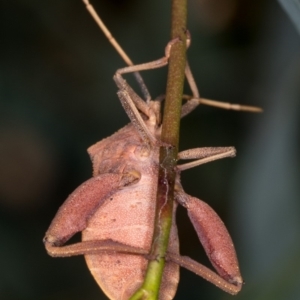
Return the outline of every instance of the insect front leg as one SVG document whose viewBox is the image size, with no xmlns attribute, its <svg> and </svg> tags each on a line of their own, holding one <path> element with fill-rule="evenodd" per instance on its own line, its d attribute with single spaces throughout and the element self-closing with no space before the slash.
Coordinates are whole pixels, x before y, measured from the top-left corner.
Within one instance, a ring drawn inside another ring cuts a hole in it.
<svg viewBox="0 0 300 300">
<path fill-rule="evenodd" d="M 107 198 L 119 189 L 123 187 L 137 182 L 139 179 L 135 173 L 129 174 L 112 174 L 108 173 L 99 175 L 88 180 L 82 184 L 71 194 L 60 208 L 46 233 L 44 240 L 45 246 L 49 255 L 54 256 L 69 256 L 83 254 L 90 248 L 96 248 L 111 247 L 112 243 L 101 244 L 98 240 L 98 245 L 85 243 L 85 245 L 80 243 L 69 246 L 60 247 L 66 242 L 76 233 L 85 229 L 88 220 Z"/>
<path fill-rule="evenodd" d="M 237 294 L 241 289 L 243 282 L 240 272 L 236 254 L 232 240 L 223 222 L 212 208 L 204 202 L 194 197 L 187 195 L 184 191 L 179 188 L 176 189 L 175 196 L 176 200 L 187 209 L 189 217 L 197 233 L 199 239 L 209 259 L 217 272 L 216 273 L 188 257 L 180 257 L 175 254 L 170 254 L 169 259 L 190 270 L 201 276 L 205 279 L 209 281 L 230 294 Z"/>
<path fill-rule="evenodd" d="M 174 39 L 167 44 L 165 51 L 165 56 L 157 60 L 150 62 L 132 66 L 127 67 L 117 70 L 114 76 L 114 79 L 119 89 L 118 95 L 123 106 L 133 125 L 137 129 L 143 140 L 147 144 L 154 144 L 158 141 L 152 131 L 148 127 L 155 127 L 159 125 L 160 119 L 160 101 L 152 101 L 144 102 L 135 92 L 128 84 L 122 76 L 123 74 L 158 68 L 162 67 L 168 64 L 168 60 L 170 55 L 170 50 L 173 44 L 179 41 L 178 39 Z M 145 121 L 141 114 L 141 113 L 148 119 Z"/>
</svg>

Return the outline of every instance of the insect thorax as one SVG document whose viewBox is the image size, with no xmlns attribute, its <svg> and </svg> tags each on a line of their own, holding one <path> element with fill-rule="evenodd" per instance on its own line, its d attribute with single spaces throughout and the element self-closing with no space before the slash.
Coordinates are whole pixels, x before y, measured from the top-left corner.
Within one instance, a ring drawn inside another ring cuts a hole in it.
<svg viewBox="0 0 300 300">
<path fill-rule="evenodd" d="M 93 175 L 96 176 L 105 173 L 126 173 L 135 170 L 142 174 L 145 172 L 153 172 L 155 168 L 157 170 L 158 163 L 159 149 L 158 147 L 153 147 L 149 150 L 149 146 L 145 145 L 135 128 L 130 123 L 108 138 L 104 139 L 90 147 L 88 150 L 90 156 L 93 164 Z"/>
</svg>

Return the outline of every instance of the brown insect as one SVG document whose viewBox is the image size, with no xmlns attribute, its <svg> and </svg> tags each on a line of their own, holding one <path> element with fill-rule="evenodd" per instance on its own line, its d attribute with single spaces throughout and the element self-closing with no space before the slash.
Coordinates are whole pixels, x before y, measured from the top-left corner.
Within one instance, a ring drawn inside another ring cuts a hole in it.
<svg viewBox="0 0 300 300">
<path fill-rule="evenodd" d="M 151 245 L 155 214 L 155 203 L 157 188 L 161 126 L 161 100 L 142 100 L 132 89 L 122 77 L 123 73 L 136 72 L 161 67 L 167 64 L 170 48 L 175 41 L 171 41 L 167 46 L 165 57 L 153 62 L 119 69 L 114 75 L 114 79 L 119 89 L 118 94 L 122 104 L 132 122 L 111 136 L 95 144 L 88 149 L 93 165 L 93 177 L 82 184 L 71 194 L 57 212 L 44 238 L 45 247 L 51 256 L 63 256 L 84 255 L 88 266 L 98 284 L 110 299 L 127 299 L 139 288 L 143 281 Z M 240 291 L 243 281 L 241 277 L 233 243 L 227 230 L 220 218 L 208 204 L 185 193 L 180 183 L 180 172 L 204 163 L 227 157 L 235 156 L 235 147 L 219 147 L 215 148 L 197 148 L 179 152 L 178 159 L 196 159 L 195 161 L 178 165 L 175 189 L 174 221 L 177 203 L 184 206 L 210 261 L 218 273 L 216 273 L 188 257 L 180 257 L 176 223 L 173 221 L 159 299 L 173 299 L 179 280 L 179 266 L 185 267 L 211 282 L 228 293 L 235 294 Z M 182 106 L 182 116 L 187 114 L 203 101 L 200 97 L 189 67 L 187 63 L 186 75 L 194 96 Z M 64 245 L 76 232 L 82 232 L 82 242 L 70 245 Z M 143 86 L 146 95 L 148 95 L 147 89 Z"/>
</svg>

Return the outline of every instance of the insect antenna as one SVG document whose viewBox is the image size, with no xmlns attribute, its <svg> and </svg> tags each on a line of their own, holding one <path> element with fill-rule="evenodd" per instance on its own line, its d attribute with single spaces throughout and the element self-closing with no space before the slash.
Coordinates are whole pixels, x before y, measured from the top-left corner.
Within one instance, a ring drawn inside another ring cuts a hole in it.
<svg viewBox="0 0 300 300">
<path fill-rule="evenodd" d="M 128 66 L 133 66 L 134 64 L 127 54 L 125 52 L 120 45 L 116 40 L 103 22 L 98 14 L 90 3 L 89 0 L 83 0 L 84 5 L 85 4 L 86 8 L 90 14 L 102 31 L 108 40 L 113 46 L 118 53 Z M 142 77 L 139 72 L 135 72 L 133 73 L 139 85 L 146 102 L 149 103 L 151 100 L 151 96 L 148 89 L 147 88 Z"/>
</svg>

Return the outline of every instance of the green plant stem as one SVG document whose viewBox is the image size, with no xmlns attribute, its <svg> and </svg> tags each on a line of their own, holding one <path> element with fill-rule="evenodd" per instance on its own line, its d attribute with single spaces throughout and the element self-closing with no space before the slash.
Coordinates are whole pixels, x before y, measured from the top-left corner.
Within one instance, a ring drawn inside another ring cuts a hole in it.
<svg viewBox="0 0 300 300">
<path fill-rule="evenodd" d="M 176 173 L 175 166 L 176 168 L 179 138 L 179 132 L 181 108 L 184 79 L 184 72 L 186 61 L 186 30 L 187 8 L 187 0 L 173 0 L 172 4 L 171 39 L 178 38 L 178 41 L 172 45 L 170 54 L 166 94 L 166 98 L 164 110 L 161 141 L 167 146 L 162 146 L 160 150 L 160 163 L 156 207 L 156 213 L 151 253 L 152 260 L 149 261 L 143 285 L 130 299 L 132 300 L 143 299 L 153 300 L 158 299 L 160 285 L 162 278 L 165 261 L 164 259 L 168 246 L 170 231 L 172 223 L 173 208 L 174 188 Z"/>
</svg>

